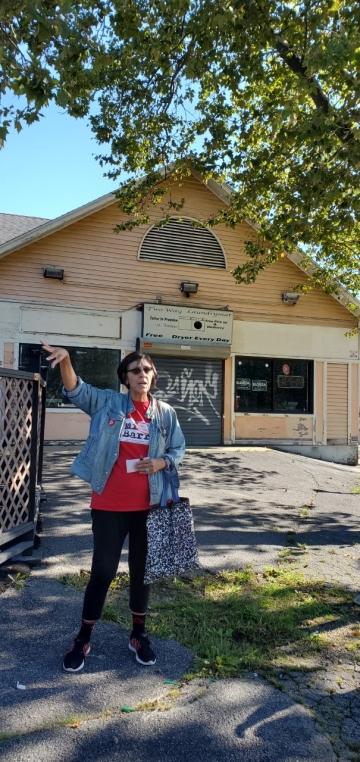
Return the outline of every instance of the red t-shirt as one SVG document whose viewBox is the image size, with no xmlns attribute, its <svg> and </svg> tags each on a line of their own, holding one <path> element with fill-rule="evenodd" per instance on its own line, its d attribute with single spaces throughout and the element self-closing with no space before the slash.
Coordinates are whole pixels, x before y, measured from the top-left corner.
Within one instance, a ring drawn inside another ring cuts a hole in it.
<svg viewBox="0 0 360 762">
<path fill-rule="evenodd" d="M 135 472 L 127 472 L 127 461 L 147 457 L 149 445 L 149 429 L 150 419 L 145 416 L 150 403 L 149 401 L 143 402 L 133 401 L 135 409 L 127 417 L 120 438 L 120 450 L 119 455 L 113 467 L 102 494 L 92 492 L 91 508 L 99 510 L 116 511 L 139 511 L 149 509 L 150 505 L 150 499 L 148 475 Z"/>
</svg>

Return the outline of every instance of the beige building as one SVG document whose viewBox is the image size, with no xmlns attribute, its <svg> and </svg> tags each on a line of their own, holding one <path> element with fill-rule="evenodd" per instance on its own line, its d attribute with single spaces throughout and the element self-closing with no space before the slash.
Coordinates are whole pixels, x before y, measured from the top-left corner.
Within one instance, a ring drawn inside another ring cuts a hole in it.
<svg viewBox="0 0 360 762">
<path fill-rule="evenodd" d="M 0 340 L 0 364 L 4 367 L 32 368 L 39 340 L 68 347 L 78 373 L 89 383 L 117 388 L 116 369 L 121 356 L 139 346 L 153 356 L 159 371 L 158 394 L 176 408 L 189 445 L 198 446 L 228 444 L 269 444 L 334 462 L 357 463 L 359 391 L 358 361 L 359 337 L 346 338 L 360 317 L 360 303 L 355 312 L 350 306 L 355 300 L 341 287 L 336 298 L 316 289 L 293 300 L 294 286 L 307 280 L 298 254 L 283 258 L 265 270 L 252 286 L 237 285 L 230 272 L 244 259 L 244 242 L 255 233 L 247 222 L 232 229 L 222 226 L 211 229 L 193 226 L 192 220 L 203 220 L 227 204 L 227 190 L 212 181 L 207 186 L 195 175 L 171 193 L 174 200 L 186 197 L 181 219 L 161 228 L 152 225 L 163 216 L 159 207 L 152 210 L 152 223 L 117 235 L 112 230 L 122 217 L 112 193 L 52 221 L 0 214 Z M 49 371 L 45 438 L 49 441 L 85 440 L 90 419 L 69 405 L 62 395 L 59 371 Z"/>
</svg>

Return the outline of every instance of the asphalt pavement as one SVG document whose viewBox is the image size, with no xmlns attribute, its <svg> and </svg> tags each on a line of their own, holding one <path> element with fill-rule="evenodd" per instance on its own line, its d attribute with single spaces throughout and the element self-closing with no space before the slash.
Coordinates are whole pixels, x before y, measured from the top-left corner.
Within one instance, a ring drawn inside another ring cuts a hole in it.
<svg viewBox="0 0 360 762">
<path fill-rule="evenodd" d="M 0 598 L 0 760 L 15 762 L 88 762 L 182 760 L 185 756 L 211 762 L 330 762 L 341 759 L 317 724 L 310 711 L 254 674 L 238 679 L 192 681 L 174 698 L 169 681 L 176 681 L 191 668 L 193 655 L 177 642 L 152 639 L 159 659 L 154 668 L 140 668 L 127 648 L 128 632 L 116 625 L 101 621 L 95 629 L 84 672 L 70 675 L 61 670 L 62 656 L 78 629 L 83 595 L 58 583 L 60 575 L 91 567 L 90 489 L 68 472 L 73 452 L 46 451 L 43 484 L 48 501 L 43 506 L 42 564 L 34 569 L 22 589 L 8 588 Z M 360 469 L 319 462 L 286 453 L 265 450 L 223 449 L 188 452 L 181 474 L 181 493 L 189 496 L 193 505 L 201 563 L 205 569 L 216 570 L 233 568 L 273 566 L 292 535 L 309 546 L 309 558 L 305 572 L 310 574 L 312 564 L 319 563 L 317 573 L 337 580 L 355 592 L 360 590 L 358 545 L 360 538 L 358 516 L 359 496 L 351 491 L 360 483 Z M 121 710 L 141 706 L 143 710 L 130 713 Z M 119 569 L 126 568 L 126 550 Z"/>
</svg>

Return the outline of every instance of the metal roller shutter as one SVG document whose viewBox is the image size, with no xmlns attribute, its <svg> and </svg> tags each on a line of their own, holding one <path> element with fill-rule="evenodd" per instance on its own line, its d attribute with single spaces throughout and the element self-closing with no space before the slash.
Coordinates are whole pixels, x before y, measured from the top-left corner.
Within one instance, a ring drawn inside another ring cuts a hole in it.
<svg viewBox="0 0 360 762">
<path fill-rule="evenodd" d="M 177 358 L 151 355 L 158 372 L 157 391 L 155 396 L 167 402 L 175 409 L 188 446 L 215 446 L 222 444 L 222 405 L 223 383 L 223 364 L 221 360 L 212 359 Z"/>
<path fill-rule="evenodd" d="M 348 365 L 344 363 L 327 363 L 327 443 L 336 444 L 348 444 Z"/>
</svg>

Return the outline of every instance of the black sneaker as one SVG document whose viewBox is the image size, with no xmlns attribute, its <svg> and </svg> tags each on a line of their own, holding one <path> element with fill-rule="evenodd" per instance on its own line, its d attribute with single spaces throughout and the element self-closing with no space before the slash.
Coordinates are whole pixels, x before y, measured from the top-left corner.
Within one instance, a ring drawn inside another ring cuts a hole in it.
<svg viewBox="0 0 360 762">
<path fill-rule="evenodd" d="M 151 646 L 150 640 L 146 634 L 138 634 L 136 635 L 132 632 L 130 636 L 129 649 L 136 654 L 136 661 L 141 664 L 145 666 L 150 666 L 156 664 L 156 656 Z"/>
<path fill-rule="evenodd" d="M 67 671 L 74 672 L 80 671 L 84 666 L 84 660 L 90 651 L 90 643 L 85 641 L 81 638 L 76 638 L 73 643 L 71 648 L 64 658 L 63 664 L 63 668 Z"/>
</svg>

